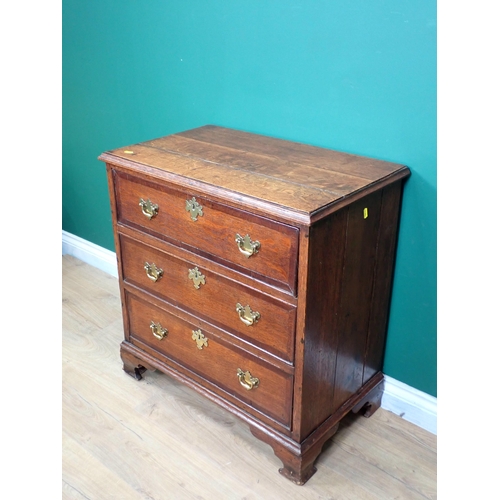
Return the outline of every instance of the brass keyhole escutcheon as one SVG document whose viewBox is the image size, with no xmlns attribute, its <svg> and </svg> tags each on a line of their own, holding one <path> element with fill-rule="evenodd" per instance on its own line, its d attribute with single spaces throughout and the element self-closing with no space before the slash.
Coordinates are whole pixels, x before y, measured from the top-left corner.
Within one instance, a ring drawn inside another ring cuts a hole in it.
<svg viewBox="0 0 500 500">
<path fill-rule="evenodd" d="M 192 280 L 196 289 L 199 289 L 201 285 L 205 285 L 206 281 L 205 282 L 206 279 L 204 275 L 199 271 L 197 267 L 194 268 L 189 270 L 188 274 L 188 278 Z"/>
<path fill-rule="evenodd" d="M 145 262 L 144 269 L 146 270 L 146 274 L 149 279 L 150 279 L 154 282 L 158 281 L 163 275 L 163 269 L 157 267 L 155 263 L 150 264 L 147 262 Z"/>
<path fill-rule="evenodd" d="M 260 241 L 252 241 L 247 233 L 244 237 L 237 233 L 235 240 L 241 253 L 245 255 L 247 258 L 253 255 L 257 254 L 261 246 Z"/>
<path fill-rule="evenodd" d="M 194 331 L 193 329 L 192 334 L 192 338 L 196 343 L 198 349 L 202 351 L 203 347 L 208 347 L 208 340 L 201 331 L 199 328 L 198 330 Z"/>
<path fill-rule="evenodd" d="M 203 216 L 203 208 L 196 200 L 194 196 L 191 200 L 186 200 L 185 208 L 190 214 L 191 218 L 193 221 L 197 221 L 198 216 Z"/>
<path fill-rule="evenodd" d="M 250 326 L 257 323 L 261 317 L 260 313 L 256 311 L 252 311 L 249 305 L 243 307 L 240 303 L 236 303 L 236 310 L 238 314 L 240 319 L 246 326 Z"/>
<path fill-rule="evenodd" d="M 160 207 L 156 204 L 152 203 L 150 199 L 145 200 L 141 198 L 139 204 L 142 210 L 142 213 L 150 220 L 155 217 L 158 213 Z"/>
<path fill-rule="evenodd" d="M 155 338 L 159 340 L 163 340 L 167 335 L 168 334 L 168 330 L 167 329 L 162 327 L 160 323 L 156 323 L 153 321 L 151 321 L 150 327 Z"/>
<path fill-rule="evenodd" d="M 250 372 L 249 371 L 243 372 L 239 367 L 237 370 L 237 376 L 240 383 L 245 389 L 250 390 L 258 387 L 260 382 L 258 378 L 252 376 Z"/>
</svg>

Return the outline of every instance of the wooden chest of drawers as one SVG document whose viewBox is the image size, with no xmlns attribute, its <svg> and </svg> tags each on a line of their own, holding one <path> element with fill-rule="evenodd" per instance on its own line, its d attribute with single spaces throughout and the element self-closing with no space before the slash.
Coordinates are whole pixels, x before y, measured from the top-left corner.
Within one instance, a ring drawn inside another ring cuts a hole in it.
<svg viewBox="0 0 500 500">
<path fill-rule="evenodd" d="M 246 421 L 256 437 L 270 444 L 283 463 L 282 474 L 297 484 L 304 484 L 315 471 L 314 462 L 326 440 L 333 436 L 341 419 L 351 410 L 368 416 L 379 407 L 383 389 L 382 366 L 403 182 L 410 172 L 405 166 L 212 126 L 208 126 L 103 153 L 100 157 L 107 167 L 118 263 L 125 336 L 120 349 L 125 371 L 140 380 L 144 371 L 157 369 L 180 380 Z"/>
</svg>

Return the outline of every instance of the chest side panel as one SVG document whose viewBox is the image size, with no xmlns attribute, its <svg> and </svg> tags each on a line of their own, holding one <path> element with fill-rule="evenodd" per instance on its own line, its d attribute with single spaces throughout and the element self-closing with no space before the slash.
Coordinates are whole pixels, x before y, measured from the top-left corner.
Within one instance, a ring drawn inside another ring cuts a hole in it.
<svg viewBox="0 0 500 500">
<path fill-rule="evenodd" d="M 337 360 L 335 372 L 335 388 L 333 396 L 333 405 L 335 410 L 339 407 L 362 386 L 365 350 L 367 338 L 374 279 L 374 268 L 380 219 L 380 211 L 382 191 L 378 191 L 372 194 L 348 207 L 348 214 L 341 298 L 338 308 L 338 324 L 339 340 L 337 350 Z"/>
<path fill-rule="evenodd" d="M 401 187 L 399 182 L 375 192 L 333 214 L 312 226 L 310 232 L 303 357 L 302 363 L 303 371 L 301 405 L 295 408 L 300 414 L 300 430 L 294 429 L 300 440 L 305 438 L 360 390 L 364 383 L 380 370 L 382 363 L 391 283 L 390 279 L 394 256 L 394 223 L 398 218 L 397 204 Z"/>
<path fill-rule="evenodd" d="M 338 326 L 339 316 L 338 306 L 340 298 L 345 246 L 345 238 L 348 211 L 344 209 L 315 224 L 310 230 L 309 243 L 305 319 L 304 334 L 302 388 L 301 394 L 302 402 L 295 409 L 302 414 L 296 420 L 300 428 L 295 430 L 300 441 L 303 439 L 333 412 L 333 398 L 337 348 L 339 340 L 339 331 Z"/>
<path fill-rule="evenodd" d="M 366 345 L 363 383 L 367 382 L 375 373 L 382 370 L 386 339 L 386 334 L 393 279 L 396 246 L 399 222 L 402 187 L 402 182 L 397 182 L 384 189 L 382 193 L 380 220 L 380 229 L 378 237 L 374 276 L 373 295 L 371 305 L 368 336 Z"/>
</svg>

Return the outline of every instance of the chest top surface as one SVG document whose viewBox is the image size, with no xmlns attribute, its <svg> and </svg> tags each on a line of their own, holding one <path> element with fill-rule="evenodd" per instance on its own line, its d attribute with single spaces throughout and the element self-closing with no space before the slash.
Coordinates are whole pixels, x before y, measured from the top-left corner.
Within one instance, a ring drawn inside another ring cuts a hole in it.
<svg viewBox="0 0 500 500">
<path fill-rule="evenodd" d="M 403 165 L 244 132 L 211 125 L 201 127 L 102 153 L 99 159 L 130 170 L 142 172 L 158 179 L 173 182 L 181 186 L 198 188 L 212 194 L 223 192 L 225 198 L 250 209 L 258 207 L 264 211 L 300 223 L 310 223 L 382 185 L 390 183 L 409 175 L 409 169 Z"/>
</svg>

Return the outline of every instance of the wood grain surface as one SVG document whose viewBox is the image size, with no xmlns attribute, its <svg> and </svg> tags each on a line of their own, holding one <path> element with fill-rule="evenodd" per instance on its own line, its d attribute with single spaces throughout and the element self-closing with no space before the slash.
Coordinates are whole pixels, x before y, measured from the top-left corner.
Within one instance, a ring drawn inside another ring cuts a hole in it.
<svg viewBox="0 0 500 500">
<path fill-rule="evenodd" d="M 213 384 L 234 398 L 243 408 L 248 405 L 262 411 L 288 427 L 290 422 L 293 378 L 290 374 L 285 373 L 214 335 L 209 329 L 197 330 L 195 326 L 159 308 L 152 306 L 131 294 L 127 294 L 127 306 L 130 317 L 130 342 L 142 348 L 144 344 L 154 350 L 154 356 L 163 355 L 204 378 L 208 383 Z M 240 383 L 237 376 L 238 367 L 244 372 L 248 371 L 260 381 L 256 389 L 247 390 Z M 151 320 L 169 331 L 164 338 L 160 340 L 153 336 L 150 326 Z M 206 339 L 206 346 L 199 350 L 192 337 L 193 331 L 200 331 Z"/>
<path fill-rule="evenodd" d="M 370 419 L 352 415 L 346 417 L 332 440 L 327 442 L 315 465 L 319 471 L 303 487 L 298 487 L 275 472 L 282 464 L 268 445 L 253 437 L 248 427 L 237 418 L 182 384 L 158 372 L 151 372 L 139 382 L 124 373 L 119 355 L 119 345 L 123 338 L 123 328 L 118 280 L 69 256 L 63 256 L 63 387 L 63 440 L 62 499 L 108 499 L 132 500 L 199 499 L 367 499 L 436 499 L 436 437 L 380 408 Z"/>
<path fill-rule="evenodd" d="M 136 240 L 120 235 L 124 282 L 132 284 L 150 292 L 178 307 L 186 310 L 190 313 L 211 323 L 237 333 L 239 337 L 290 362 L 293 361 L 293 348 L 295 325 L 295 307 L 258 292 L 226 278 L 223 274 L 211 272 L 200 265 L 196 258 L 186 261 L 143 244 Z M 249 305 L 253 311 L 259 312 L 260 318 L 255 324 L 248 326 L 242 322 L 236 308 L 236 303 L 240 303 L 244 306 Z M 155 283 L 148 277 L 144 268 L 145 262 L 154 263 L 163 270 L 163 275 Z M 193 281 L 189 279 L 189 271 L 196 268 L 204 275 L 204 284 L 199 284 L 199 289 L 195 288 Z"/>
<path fill-rule="evenodd" d="M 176 179 L 176 183 L 188 185 L 195 186 L 213 194 L 212 187 L 225 189 L 234 194 L 231 198 L 246 206 L 257 208 L 261 203 L 252 205 L 252 200 L 259 200 L 267 205 L 268 212 L 273 213 L 273 205 L 277 216 L 281 213 L 278 207 L 284 207 L 288 210 L 308 217 L 297 217 L 297 221 L 305 222 L 316 213 L 329 210 L 329 206 L 341 203 L 370 188 L 374 184 L 409 176 L 409 170 L 402 165 L 248 133 L 215 126 L 209 125 L 203 127 L 106 152 L 98 157 L 103 161 L 124 167 L 131 167 L 167 180 Z M 292 214 L 288 213 L 289 218 L 293 219 Z"/>
<path fill-rule="evenodd" d="M 282 224 L 213 202 L 193 192 L 179 192 L 162 185 L 139 180 L 139 178 L 117 173 L 115 179 L 118 205 L 117 210 L 117 222 L 136 227 L 143 231 L 171 241 L 186 248 L 194 249 L 201 254 L 223 262 L 261 279 L 270 279 L 291 291 L 295 292 L 298 232 L 296 228 Z M 260 247 L 254 255 L 248 257 L 240 251 L 236 242 L 237 234 L 244 238 L 247 234 L 251 240 L 260 242 Z M 138 202 L 142 199 L 149 200 L 158 206 L 158 214 L 150 220 L 143 214 Z M 186 208 L 186 201 L 193 198 L 201 204 L 203 214 L 194 222 Z"/>
</svg>

